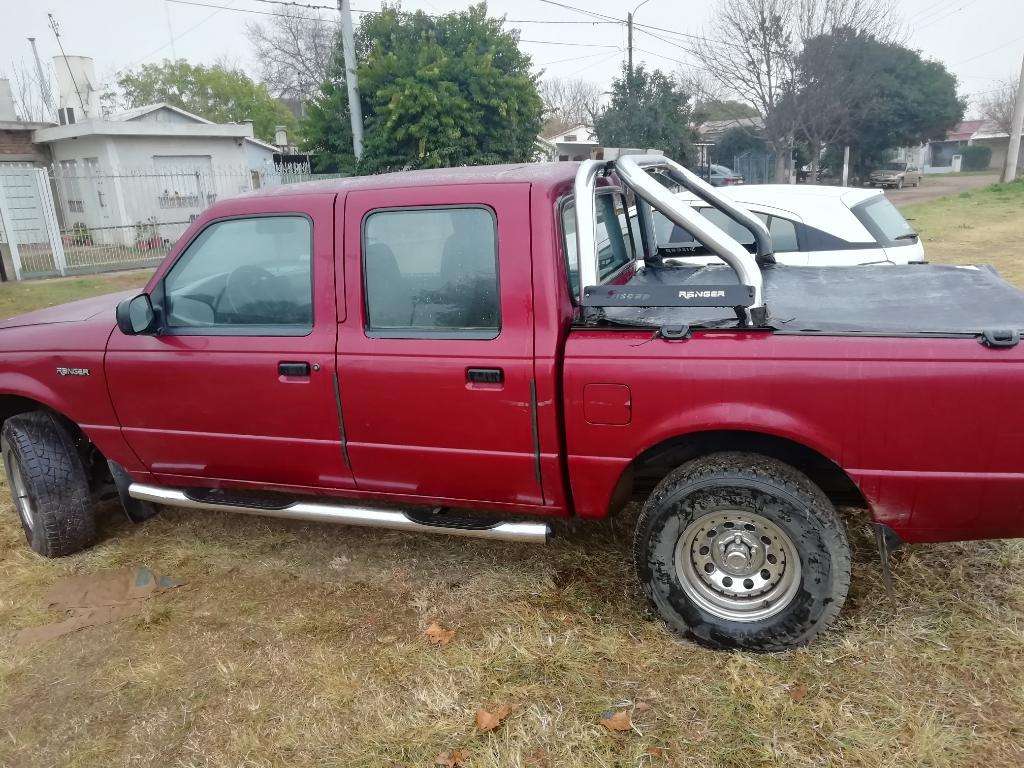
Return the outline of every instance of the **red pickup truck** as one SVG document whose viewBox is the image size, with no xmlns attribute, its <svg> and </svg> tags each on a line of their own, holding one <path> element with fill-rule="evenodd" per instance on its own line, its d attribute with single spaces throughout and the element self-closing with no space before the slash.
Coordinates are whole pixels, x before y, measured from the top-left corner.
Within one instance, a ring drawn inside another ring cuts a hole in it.
<svg viewBox="0 0 1024 768">
<path fill-rule="evenodd" d="M 635 498 L 643 504 L 632 542 L 640 586 L 670 626 L 710 646 L 765 650 L 808 642 L 840 611 L 850 581 L 851 555 L 837 505 L 860 507 L 877 529 L 882 550 L 901 543 L 1024 535 L 1024 355 L 1017 342 L 1024 319 L 1024 296 L 988 269 L 923 265 L 820 268 L 773 265 L 770 227 L 664 157 L 640 156 L 616 160 L 418 171 L 279 187 L 217 203 L 191 225 L 140 295 L 105 295 L 0 321 L 0 410 L 3 458 L 14 503 L 30 546 L 44 556 L 69 555 L 95 540 L 94 504 L 116 490 L 130 518 L 139 522 L 166 505 L 524 541 L 544 541 L 552 518 L 604 519 Z M 651 222 L 655 210 L 686 229 L 721 257 L 722 264 L 687 267 L 662 262 Z M 687 187 L 755 236 L 750 250 L 673 195 L 673 187 Z"/>
</svg>

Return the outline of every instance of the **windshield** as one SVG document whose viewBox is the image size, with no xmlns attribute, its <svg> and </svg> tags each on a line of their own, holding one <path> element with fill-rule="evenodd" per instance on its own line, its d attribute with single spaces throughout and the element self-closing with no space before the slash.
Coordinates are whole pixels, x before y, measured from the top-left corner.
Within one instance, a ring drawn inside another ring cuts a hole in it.
<svg viewBox="0 0 1024 768">
<path fill-rule="evenodd" d="M 906 163 L 886 163 L 879 166 L 878 170 L 885 171 L 904 171 L 906 168 Z"/>
</svg>

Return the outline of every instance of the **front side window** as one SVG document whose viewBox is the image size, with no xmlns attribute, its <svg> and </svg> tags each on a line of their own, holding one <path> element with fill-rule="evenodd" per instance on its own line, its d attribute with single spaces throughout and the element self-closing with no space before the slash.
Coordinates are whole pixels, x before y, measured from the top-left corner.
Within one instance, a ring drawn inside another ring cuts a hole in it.
<svg viewBox="0 0 1024 768">
<path fill-rule="evenodd" d="M 916 241 L 916 234 L 913 229 L 895 206 L 884 195 L 878 195 L 865 202 L 857 205 L 851 209 L 855 215 L 882 246 L 913 245 Z"/>
<path fill-rule="evenodd" d="M 191 243 L 164 279 L 164 300 L 168 329 L 213 329 L 257 335 L 263 329 L 275 335 L 302 335 L 312 328 L 311 222 L 303 216 L 264 216 L 214 222 Z"/>
<path fill-rule="evenodd" d="M 364 219 L 362 247 L 366 308 L 366 328 L 370 335 L 397 338 L 496 338 L 500 328 L 500 305 L 498 287 L 496 219 L 490 209 L 479 207 L 453 207 L 378 211 L 370 214 Z"/>
</svg>

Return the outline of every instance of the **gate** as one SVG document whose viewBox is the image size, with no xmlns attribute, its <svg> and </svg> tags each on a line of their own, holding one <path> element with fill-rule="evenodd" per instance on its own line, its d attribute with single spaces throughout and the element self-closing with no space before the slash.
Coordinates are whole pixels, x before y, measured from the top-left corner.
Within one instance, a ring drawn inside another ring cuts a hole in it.
<svg viewBox="0 0 1024 768">
<path fill-rule="evenodd" d="M 0 164 L 0 242 L 6 245 L 13 268 L 13 276 L 4 269 L 4 279 L 60 275 L 65 275 L 67 267 L 60 230 L 47 172 L 43 169 L 17 164 Z"/>
</svg>

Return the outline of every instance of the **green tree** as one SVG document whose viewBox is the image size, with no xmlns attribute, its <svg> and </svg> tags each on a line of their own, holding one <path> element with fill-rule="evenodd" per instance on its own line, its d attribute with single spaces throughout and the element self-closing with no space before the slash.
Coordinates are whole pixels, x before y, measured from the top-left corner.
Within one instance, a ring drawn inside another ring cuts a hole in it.
<svg viewBox="0 0 1024 768">
<path fill-rule="evenodd" d="M 884 42 L 869 34 L 841 28 L 833 33 L 809 39 L 797 60 L 797 89 L 792 96 L 799 133 L 808 143 L 813 152 L 823 145 L 850 144 L 861 159 L 869 162 L 893 148 L 917 145 L 930 139 L 942 138 L 947 130 L 962 119 L 965 105 L 957 96 L 956 78 L 940 62 L 923 59 L 918 52 L 893 42 Z"/>
<path fill-rule="evenodd" d="M 767 146 L 764 139 L 741 127 L 734 127 L 726 131 L 719 137 L 713 150 L 715 162 L 732 168 L 736 157 L 746 152 L 767 153 Z"/>
<path fill-rule="evenodd" d="M 543 110 L 528 56 L 518 49 L 518 32 L 503 30 L 501 19 L 488 18 L 486 5 L 481 3 L 463 11 L 432 17 L 422 12 L 408 13 L 392 6 L 364 16 L 356 38 L 359 83 L 364 121 L 364 155 L 357 168 L 351 153 L 348 108 L 340 47 L 335 54 L 331 75 L 312 104 L 304 128 L 310 149 L 322 155 L 317 164 L 322 170 L 356 170 L 367 173 L 397 169 L 528 161 L 532 158 Z"/>
<path fill-rule="evenodd" d="M 174 61 L 166 60 L 160 64 L 149 64 L 123 75 L 117 82 L 128 107 L 137 107 L 158 102 L 166 102 L 214 122 L 239 122 L 249 119 L 253 120 L 255 137 L 268 141 L 272 141 L 277 124 L 293 129 L 295 121 L 290 111 L 271 96 L 264 85 L 255 82 L 242 71 L 219 64 L 209 66 L 191 64 L 184 59 Z"/>
<path fill-rule="evenodd" d="M 623 64 L 622 74 L 612 82 L 610 103 L 595 119 L 594 127 L 601 145 L 618 147 L 654 148 L 664 150 L 667 155 L 681 163 L 693 159 L 692 143 L 693 133 L 691 128 L 692 114 L 688 95 L 677 80 L 657 69 L 648 72 L 642 65 L 635 66 L 631 74 Z"/>
</svg>

